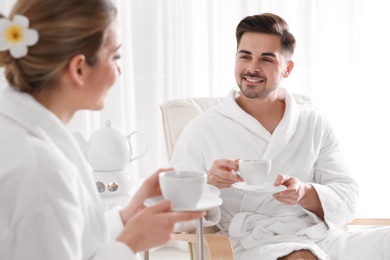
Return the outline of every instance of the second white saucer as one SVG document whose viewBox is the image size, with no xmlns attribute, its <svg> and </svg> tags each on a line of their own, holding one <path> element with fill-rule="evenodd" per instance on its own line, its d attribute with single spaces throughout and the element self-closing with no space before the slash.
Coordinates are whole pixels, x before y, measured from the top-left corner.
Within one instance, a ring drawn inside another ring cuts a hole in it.
<svg viewBox="0 0 390 260">
<path fill-rule="evenodd" d="M 249 185 L 245 184 L 247 183 L 241 182 L 237 182 L 232 185 L 233 188 L 246 192 L 251 193 L 276 193 L 284 190 L 288 188 L 287 187 L 283 185 L 277 186 L 275 186 L 271 183 L 265 183 L 262 185 L 255 185 L 257 186 Z"/>
</svg>

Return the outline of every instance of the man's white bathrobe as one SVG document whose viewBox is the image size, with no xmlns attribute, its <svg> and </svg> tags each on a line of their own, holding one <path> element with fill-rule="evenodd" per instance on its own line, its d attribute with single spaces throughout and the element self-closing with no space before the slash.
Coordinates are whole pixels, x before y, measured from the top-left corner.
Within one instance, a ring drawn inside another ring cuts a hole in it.
<svg viewBox="0 0 390 260">
<path fill-rule="evenodd" d="M 91 170 L 84 158 L 82 153 L 73 137 L 57 117 L 34 100 L 30 95 L 20 93 L 8 87 L 0 96 L 0 258 L 9 260 L 20 259 L 42 260 L 47 259 L 65 260 L 90 259 L 136 259 L 135 255 L 125 244 L 117 242 L 110 238 L 110 234 L 115 237 L 123 227 L 118 211 L 110 212 L 107 220 L 112 228 L 109 233 L 102 205 L 91 174 Z"/>
<path fill-rule="evenodd" d="M 221 217 L 218 225 L 222 232 L 229 234 L 233 247 L 236 259 L 275 259 L 297 249 L 309 249 L 321 259 L 341 259 L 348 259 L 337 256 L 346 253 L 340 234 L 346 223 L 353 219 L 358 197 L 358 189 L 354 180 L 349 176 L 342 160 L 338 142 L 329 124 L 314 108 L 299 104 L 295 100 L 285 89 L 278 88 L 279 99 L 285 100 L 286 107 L 284 116 L 272 135 L 254 118 L 241 109 L 235 101 L 236 91 L 232 90 L 222 104 L 218 105 L 196 118 L 185 127 L 177 142 L 170 164 L 177 169 L 189 169 L 203 171 L 208 171 L 215 159 L 250 159 L 259 158 L 272 160 L 272 171 L 267 181 L 273 183 L 278 174 L 294 176 L 305 182 L 311 183 L 318 193 L 325 215 L 325 222 L 312 213 L 297 205 L 287 206 L 274 199 L 271 194 L 250 195 L 233 188 L 223 189 L 221 195 L 223 202 L 221 208 Z"/>
</svg>

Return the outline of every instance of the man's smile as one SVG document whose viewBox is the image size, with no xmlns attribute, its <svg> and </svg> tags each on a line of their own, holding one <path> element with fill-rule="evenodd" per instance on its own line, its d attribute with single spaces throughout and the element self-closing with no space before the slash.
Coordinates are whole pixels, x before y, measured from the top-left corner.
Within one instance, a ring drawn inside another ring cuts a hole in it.
<svg viewBox="0 0 390 260">
<path fill-rule="evenodd" d="M 264 82 L 264 79 L 257 78 L 247 77 L 244 76 L 243 79 L 244 77 L 244 81 L 245 80 L 252 83 L 259 83 Z"/>
</svg>

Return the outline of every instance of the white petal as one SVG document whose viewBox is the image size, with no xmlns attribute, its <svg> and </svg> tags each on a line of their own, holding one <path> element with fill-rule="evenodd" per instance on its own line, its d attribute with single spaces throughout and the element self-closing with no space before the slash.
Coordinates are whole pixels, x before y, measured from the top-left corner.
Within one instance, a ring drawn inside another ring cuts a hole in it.
<svg viewBox="0 0 390 260">
<path fill-rule="evenodd" d="M 9 49 L 10 44 L 7 40 L 6 41 L 4 37 L 0 35 L 0 51 L 4 51 Z"/>
<path fill-rule="evenodd" d="M 11 22 L 7 19 L 5 18 L 1 18 L 0 21 L 0 34 L 4 35 L 5 32 L 8 27 L 11 26 Z"/>
<path fill-rule="evenodd" d="M 29 27 L 29 21 L 27 17 L 20 15 L 15 15 L 13 18 L 13 23 L 14 23 L 22 27 L 27 28 Z"/>
<path fill-rule="evenodd" d="M 38 42 L 39 36 L 36 30 L 32 29 L 27 29 L 25 30 L 24 31 L 24 41 L 27 46 L 35 45 Z"/>
<path fill-rule="evenodd" d="M 10 52 L 11 56 L 15 58 L 15 59 L 20 58 L 26 55 L 28 50 L 25 44 L 21 43 L 19 44 L 15 44 L 10 46 Z"/>
</svg>

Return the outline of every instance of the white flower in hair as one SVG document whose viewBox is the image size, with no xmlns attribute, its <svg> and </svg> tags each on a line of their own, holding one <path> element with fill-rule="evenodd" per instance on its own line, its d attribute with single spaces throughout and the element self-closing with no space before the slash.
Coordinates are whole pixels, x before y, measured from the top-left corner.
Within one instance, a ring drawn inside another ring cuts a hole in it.
<svg viewBox="0 0 390 260">
<path fill-rule="evenodd" d="M 38 42 L 39 36 L 37 31 L 33 29 L 29 29 L 29 21 L 27 17 L 20 15 L 15 15 L 11 21 L 6 18 L 0 18 L 0 51 L 5 51 L 9 50 L 12 57 L 16 59 L 21 58 L 27 55 L 28 51 L 27 46 L 31 46 L 36 44 Z"/>
</svg>

